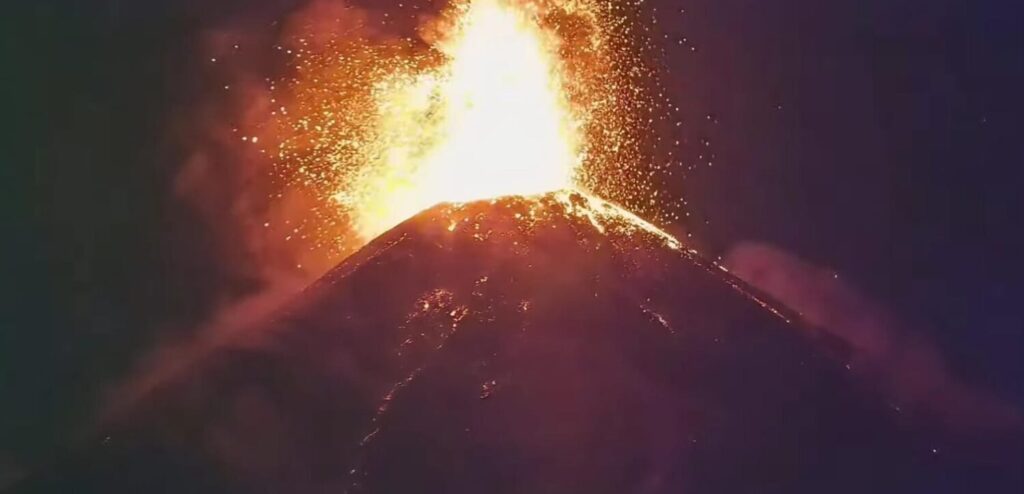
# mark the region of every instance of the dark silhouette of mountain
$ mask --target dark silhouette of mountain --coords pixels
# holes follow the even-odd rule
[[[179,367],[152,379],[132,402],[101,427],[102,432],[59,465],[23,483],[16,492],[132,492],[449,493],[748,493],[985,492],[1018,473],[1001,452],[949,451],[946,444],[918,428],[882,397],[851,381],[841,343],[818,340],[794,316],[768,302],[725,271],[613,206],[577,194],[559,193],[531,199],[511,198],[431,209],[391,230],[339,265],[268,320],[214,344],[196,346]]]

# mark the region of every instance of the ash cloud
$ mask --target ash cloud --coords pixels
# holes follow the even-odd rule
[[[275,115],[292,102],[282,100],[288,93],[274,92],[272,88],[288,84],[297,51],[344,38],[376,39],[394,36],[383,31],[379,23],[383,13],[336,0],[311,0],[282,17],[250,18],[200,33],[196,57],[203,73],[203,93],[193,108],[171,125],[188,155],[173,183],[172,196],[199,219],[216,239],[217,257],[234,274],[258,280],[269,288],[281,281],[285,286],[299,280],[312,281],[334,266],[348,251],[323,245],[322,237],[333,235],[343,239],[347,233],[343,224],[330,231],[321,230],[313,211],[323,207],[322,198],[314,196],[309,189],[296,186],[286,170],[274,163],[276,127],[282,124]]]
[[[275,166],[271,156],[276,111],[290,102],[277,100],[271,87],[287,80],[299,43],[307,50],[337,39],[391,39],[399,34],[385,31],[380,22],[386,12],[335,0],[315,0],[298,3],[282,15],[282,2],[264,2],[218,26],[198,32],[191,41],[195,46],[193,66],[198,76],[184,76],[181,84],[194,85],[191,103],[168,121],[170,137],[185,154],[168,192],[172,201],[171,217],[189,227],[169,232],[171,244],[204,244],[202,255],[212,258],[208,294],[207,311],[195,324],[161,329],[167,337],[146,354],[128,380],[108,390],[109,398],[100,418],[101,423],[112,419],[214,349],[235,342],[257,341],[255,322],[264,319],[341,260],[347,251],[325,248],[311,232],[318,226],[311,213],[323,200],[289,182]],[[196,231],[202,232],[202,242],[196,242]],[[343,229],[326,233],[344,235]]]
[[[368,12],[340,2],[317,0],[297,9],[281,21],[248,19],[237,24],[206,31],[199,36],[200,52],[195,55],[204,74],[203,94],[192,110],[172,124],[176,135],[187,151],[187,157],[173,184],[173,196],[197,216],[217,238],[220,259],[236,273],[271,281],[279,274],[315,278],[338,260],[338,253],[318,248],[304,232],[311,227],[310,211],[319,205],[317,199],[301,188],[292,186],[273,163],[272,121],[274,113],[288,102],[277,101],[270,88],[287,75],[290,51],[297,39],[322,40],[343,36],[365,35],[371,20]]]
[[[954,375],[936,344],[928,340],[923,332],[909,329],[881,306],[838,277],[834,271],[813,264],[773,246],[760,243],[742,243],[731,249],[724,262],[732,273],[800,313],[815,331],[822,331],[845,342],[852,352],[850,368],[863,384],[882,391],[895,407],[932,420],[952,430],[1020,430],[1024,424],[1019,410]]]

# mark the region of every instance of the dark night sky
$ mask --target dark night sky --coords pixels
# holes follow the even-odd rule
[[[659,10],[659,26],[673,40],[686,36],[689,45],[670,45],[668,85],[683,110],[688,134],[709,138],[717,156],[714,167],[699,169],[678,185],[689,200],[696,237],[715,255],[744,240],[768,241],[816,263],[834,267],[843,277],[938,343],[959,376],[1024,406],[1023,320],[1018,299],[1024,292],[1024,238],[1017,220],[1024,162],[1021,116],[1024,111],[1024,6],[1007,0],[776,0],[651,0]],[[0,343],[0,469],[43,462],[87,424],[105,384],[127,373],[145,350],[206,315],[215,293],[244,293],[248,282],[219,270],[211,233],[175,202],[168,189],[185,155],[168,136],[168,125],[204,93],[202,79],[192,75],[197,65],[196,33],[240,16],[272,18],[293,3],[283,0],[255,2],[43,0],[4,5],[4,203],[7,247]]]

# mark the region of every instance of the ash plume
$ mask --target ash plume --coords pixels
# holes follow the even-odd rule
[[[354,38],[388,39],[398,36],[379,27],[383,13],[335,0],[316,0],[302,3],[283,16],[254,7],[255,14],[198,33],[195,40],[199,95],[169,122],[170,136],[186,154],[170,187],[174,216],[199,224],[212,251],[203,253],[214,258],[217,272],[213,277],[228,280],[211,297],[208,312],[188,328],[166,328],[161,332],[168,335],[137,363],[137,370],[124,382],[111,388],[99,422],[113,419],[153,390],[229,339],[254,339],[239,332],[259,330],[254,322],[266,317],[327,271],[355,247],[323,248],[313,230],[323,227],[313,213],[322,200],[283,177],[258,139],[284,103],[274,99],[273,84],[289,73],[289,52],[300,44],[321,43]],[[347,236],[346,225],[333,225],[332,235]]]
[[[731,272],[800,313],[813,327],[845,342],[853,354],[847,365],[865,384],[880,389],[889,397],[894,407],[930,418],[946,427],[958,430],[989,430],[1020,429],[1024,424],[1019,410],[954,375],[938,347],[921,332],[908,328],[884,308],[838,277],[834,271],[813,264],[773,246],[760,243],[742,243],[731,249],[724,262]]]

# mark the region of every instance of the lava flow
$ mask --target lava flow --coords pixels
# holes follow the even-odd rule
[[[648,76],[638,55],[630,55],[627,19],[616,6],[587,1],[537,0],[456,0],[438,19],[420,28],[422,40],[379,42],[358,37],[338,40],[313,48],[304,38],[296,76],[281,99],[292,103],[276,112],[278,127],[286,129],[277,150],[278,169],[292,181],[310,188],[329,205],[318,208],[333,222],[342,222],[360,246],[420,211],[439,203],[458,203],[509,196],[534,196],[559,190],[581,194],[605,205],[605,199],[649,216],[663,216],[652,206],[650,185],[642,178],[638,134],[644,125],[637,108],[648,106],[638,76]],[[619,213],[643,229],[665,233],[624,209]]]

